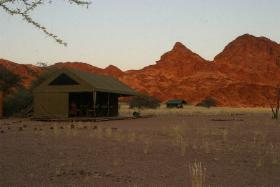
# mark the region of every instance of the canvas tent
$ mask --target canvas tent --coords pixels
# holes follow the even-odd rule
[[[79,70],[67,68],[63,68],[52,73],[44,82],[34,89],[34,118],[57,118],[80,117],[93,117],[116,116],[118,115],[118,97],[131,96],[137,95],[135,91],[120,81],[110,76],[100,75],[90,73]]]

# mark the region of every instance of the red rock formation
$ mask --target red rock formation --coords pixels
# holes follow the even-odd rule
[[[111,65],[110,65],[104,69],[104,74],[112,75],[112,76],[116,77],[120,77],[124,75],[124,72],[120,70],[120,69],[115,66]]]
[[[58,68],[68,67],[71,68],[78,69],[89,72],[93,73],[97,73],[100,74],[104,73],[104,70],[101,68],[95,67],[89,64],[80,62],[59,62],[61,63],[57,63],[52,66],[54,66]]]
[[[274,88],[280,81],[280,68],[275,61],[280,58],[280,45],[264,37],[255,37],[247,34],[239,37],[228,45],[223,52],[216,56],[213,62],[206,61],[198,55],[188,49],[180,43],[176,43],[173,49],[162,56],[160,60],[154,65],[150,66],[138,71],[128,72],[129,76],[121,77],[122,80],[140,91],[144,91],[164,101],[171,98],[181,98],[186,100],[195,104],[207,97],[211,97],[217,100],[220,106],[236,106],[240,107],[249,106],[253,107],[260,106],[267,106],[268,103],[266,97],[272,97]]]
[[[4,59],[0,59],[0,64],[14,73],[22,77],[23,85],[27,87],[29,86],[36,76],[42,72],[42,69],[36,66],[28,64],[24,65],[25,64],[18,64],[11,61],[6,60]]]
[[[220,106],[252,107],[261,106],[268,106],[267,97],[273,98],[276,85],[280,82],[280,45],[264,37],[257,37],[247,34],[239,37],[226,46],[224,50],[214,58],[212,62],[206,60],[201,57],[187,48],[181,43],[177,42],[174,46],[172,50],[164,54],[156,64],[148,66],[140,70],[132,70],[123,72],[116,67],[111,65],[104,69],[98,68],[88,64],[76,62],[57,63],[53,66],[60,67],[69,67],[81,69],[92,73],[107,74],[114,76],[141,92],[146,93],[163,101],[174,98],[184,99],[191,103],[195,104],[207,97],[211,97],[217,100]],[[42,70],[36,66],[16,64],[12,62],[4,60],[0,60],[0,64],[4,64],[9,69],[19,74],[22,74],[25,79],[25,84],[29,84],[36,74],[40,73]]]
[[[82,70],[93,73],[102,74],[110,75],[115,77],[119,77],[123,75],[125,73],[122,71],[118,68],[116,66],[110,65],[104,69],[92,66],[92,65],[86,63],[78,62],[67,62],[61,63],[62,62],[52,65],[58,68],[68,67]]]

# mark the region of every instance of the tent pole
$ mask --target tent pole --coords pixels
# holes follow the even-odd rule
[[[93,104],[94,114],[93,114],[95,118],[96,116],[96,91],[93,91]]]
[[[3,91],[0,90],[0,119],[3,118],[3,104],[4,96]]]
[[[110,112],[110,93],[108,93],[107,98],[107,108],[108,106],[107,116],[109,116]]]

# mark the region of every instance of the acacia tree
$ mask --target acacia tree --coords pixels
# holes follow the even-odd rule
[[[266,97],[270,105],[270,106],[272,113],[272,119],[278,119],[279,117],[280,101],[280,85],[279,83],[276,87],[275,91],[274,98],[271,99],[271,98]],[[275,61],[276,61],[276,65],[280,68],[280,56],[278,56]],[[271,100],[274,100],[272,103]]]
[[[0,0],[0,7],[9,14],[13,16],[16,15],[22,17],[24,21],[34,26],[38,29],[45,33],[48,37],[53,38],[56,42],[65,46],[67,46],[67,43],[58,37],[58,36],[51,32],[37,21],[34,20],[31,16],[31,12],[33,11],[40,6],[53,2],[50,0]],[[71,4],[75,4],[79,6],[89,6],[91,2],[87,0],[65,0],[65,2],[67,2]]]
[[[276,85],[278,86],[276,87],[273,95],[274,95],[273,97],[269,97],[266,95],[265,96],[267,100],[269,103],[271,109],[272,115],[272,119],[278,119],[279,115],[280,103],[280,85]],[[265,94],[267,93],[263,93]]]

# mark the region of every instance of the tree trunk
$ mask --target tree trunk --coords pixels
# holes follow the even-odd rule
[[[276,113],[276,119],[278,119],[279,110],[280,106],[280,89],[278,85],[277,92],[277,100]]]
[[[271,107],[273,116],[272,117],[272,118],[277,120],[279,116],[280,101],[280,88],[278,85],[276,93],[277,94],[276,99],[276,105],[275,110],[273,106]]]

